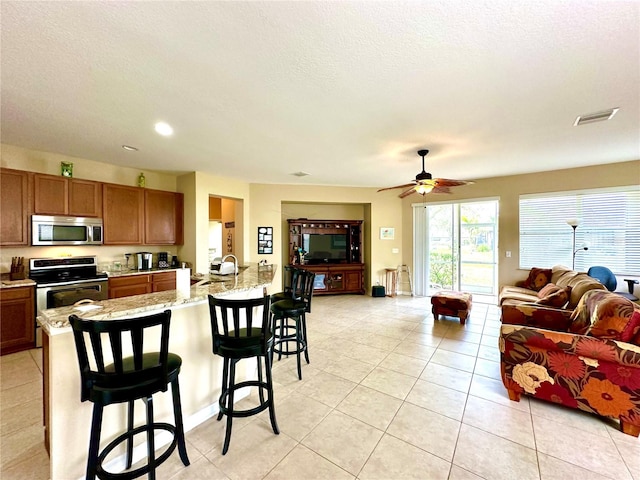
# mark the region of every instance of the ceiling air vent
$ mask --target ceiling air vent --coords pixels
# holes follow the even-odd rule
[[[616,114],[619,108],[614,108],[608,110],[585,115],[578,116],[574,122],[574,126],[578,126],[580,125],[602,121],[609,120]]]
[[[302,177],[312,175],[308,173],[303,171],[299,171],[299,172],[292,173],[291,175],[299,177]]]

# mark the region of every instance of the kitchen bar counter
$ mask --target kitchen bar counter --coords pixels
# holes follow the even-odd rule
[[[180,270],[180,268],[152,268],[147,270],[127,269],[117,270],[119,271],[113,270],[105,271],[105,272],[109,278],[116,277],[135,275],[148,274],[175,271]]]
[[[80,376],[72,330],[68,323],[68,316],[74,313],[84,318],[109,319],[133,317],[168,309],[172,312],[169,343],[169,350],[181,357],[183,361],[179,378],[185,431],[189,430],[218,414],[218,400],[222,383],[222,358],[213,355],[207,294],[245,298],[260,297],[271,283],[276,270],[263,268],[255,264],[234,277],[207,276],[190,288],[134,296],[96,302],[90,305],[43,310],[37,320],[43,327],[43,370],[45,422],[45,444],[50,454],[50,479],[84,479],[93,404],[80,401]],[[127,404],[115,404],[105,408],[102,425],[101,448],[126,430]],[[154,395],[154,421],[174,423],[170,390]],[[247,360],[238,365],[237,382],[255,376],[256,363]],[[109,471],[118,471],[124,468],[123,452],[114,452],[114,459],[106,466]],[[134,463],[146,455],[146,443],[134,447]],[[136,426],[145,422],[144,408],[138,405],[135,418]],[[161,433],[156,436],[156,449],[169,442],[168,436]],[[189,451],[193,458],[198,453]]]
[[[200,281],[188,289],[180,289],[132,296],[95,302],[87,305],[71,306],[45,310],[39,313],[38,322],[50,336],[70,331],[68,317],[73,313],[83,318],[99,320],[120,318],[141,315],[148,312],[166,309],[187,304],[206,301],[209,294],[219,296],[252,290],[269,286],[273,279],[276,270],[263,268],[255,264],[244,270],[236,276],[231,275],[227,276],[209,275],[202,276]]]

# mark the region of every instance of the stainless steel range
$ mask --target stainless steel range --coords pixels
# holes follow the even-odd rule
[[[29,278],[36,282],[36,306],[38,312],[45,309],[72,305],[83,300],[104,300],[108,298],[108,281],[106,273],[97,273],[97,258],[93,256],[83,256],[81,257],[42,258],[34,258],[29,260]],[[37,346],[41,346],[41,331],[36,325],[36,340]]]

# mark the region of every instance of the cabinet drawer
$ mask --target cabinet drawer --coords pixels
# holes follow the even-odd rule
[[[13,288],[4,288],[0,289],[0,296],[2,300],[8,300],[25,299],[29,298],[33,296],[33,287],[17,287]]]
[[[174,281],[175,283],[176,278],[176,274],[175,270],[170,272],[154,273],[152,276],[152,283],[161,282]]]
[[[140,275],[129,275],[121,277],[109,278],[109,286],[112,287],[128,286],[130,285],[150,283],[151,279],[151,274],[142,274]]]

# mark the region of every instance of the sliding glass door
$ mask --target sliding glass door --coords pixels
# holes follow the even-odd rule
[[[447,203],[414,205],[414,265],[416,289],[417,295],[430,295],[439,289],[452,289],[487,295],[495,295],[497,287],[497,235],[498,201],[494,199],[461,203]]]

